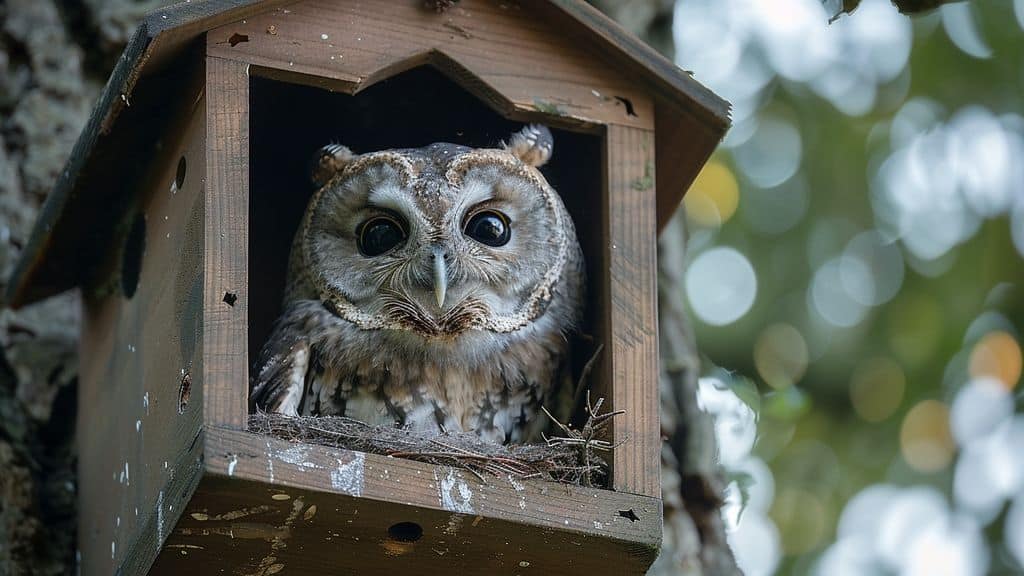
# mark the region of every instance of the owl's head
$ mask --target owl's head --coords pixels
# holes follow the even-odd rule
[[[311,201],[296,239],[293,258],[300,257],[306,287],[336,315],[364,330],[395,330],[434,341],[455,339],[469,331],[502,334],[514,333],[535,322],[553,307],[554,323],[567,330],[576,319],[581,279],[579,247],[573,224],[560,198],[537,168],[550,158],[554,144],[549,129],[534,124],[517,133],[501,149],[477,149],[439,142],[420,149],[388,150],[357,155],[340,145],[325,146],[314,169],[314,179],[320,187]],[[576,278],[565,284],[567,266]]]

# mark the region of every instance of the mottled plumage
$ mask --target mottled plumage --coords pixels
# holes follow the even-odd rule
[[[319,188],[310,203],[293,243],[283,311],[253,369],[251,405],[270,412],[310,415],[343,415],[374,424],[392,424],[429,432],[471,430],[498,443],[528,440],[544,422],[538,417],[540,405],[552,406],[556,394],[572,393],[562,382],[567,372],[568,336],[581,318],[584,284],[582,255],[571,220],[560,198],[537,169],[552,155],[551,133],[542,126],[530,126],[515,134],[502,149],[476,149],[441,143],[418,149],[392,150],[357,155],[339,144],[322,148],[312,174]]]

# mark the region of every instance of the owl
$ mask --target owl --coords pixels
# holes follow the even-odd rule
[[[387,150],[356,155],[340,144],[321,148],[312,176],[319,187],[309,203],[292,245],[282,313],[252,370],[250,408],[287,415],[345,416],[371,424],[401,426],[424,433],[471,432],[497,443],[523,442],[535,437],[545,421],[537,415],[542,405],[564,404],[570,335],[578,326],[583,312],[585,277],[582,252],[570,217],[559,195],[538,170],[552,155],[553,139],[547,127],[531,125],[514,134],[503,147],[485,150],[438,142],[422,148]]]

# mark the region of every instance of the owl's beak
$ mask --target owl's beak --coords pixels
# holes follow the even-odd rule
[[[434,292],[438,308],[443,308],[446,295],[448,279],[445,259],[443,250],[438,248],[433,251]]]

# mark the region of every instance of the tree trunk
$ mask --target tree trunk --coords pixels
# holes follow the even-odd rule
[[[40,205],[56,179],[121,48],[140,16],[159,2],[133,2],[129,0],[8,0],[0,5],[0,292],[29,233]],[[78,305],[76,296],[68,294],[17,312],[0,311],[0,545],[0,575],[75,573],[76,492],[74,439],[76,396]],[[681,303],[684,238],[681,218],[663,235],[660,283],[663,421],[665,438],[663,485],[666,517],[664,550],[651,574],[730,574],[737,571],[725,542],[718,510],[720,480],[714,460],[715,447],[709,421],[696,408],[695,398],[698,363],[692,335]],[[672,0],[594,0],[596,5],[663,52],[672,56]]]

